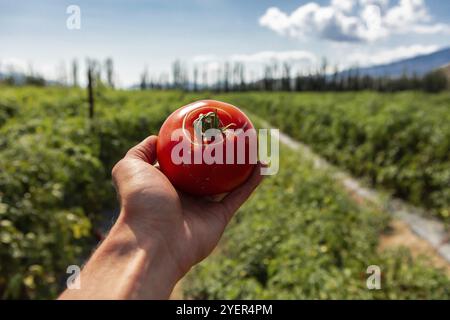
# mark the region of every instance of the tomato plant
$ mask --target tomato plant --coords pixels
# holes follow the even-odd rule
[[[231,191],[243,183],[250,175],[256,164],[256,137],[253,125],[250,120],[243,112],[233,105],[213,100],[204,100],[192,103],[177,110],[168,117],[160,129],[157,145],[157,154],[158,162],[162,171],[177,189],[190,194],[199,195],[215,195]],[[216,135],[208,136],[209,129],[215,129]]]

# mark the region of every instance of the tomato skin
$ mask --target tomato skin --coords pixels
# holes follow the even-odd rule
[[[225,146],[226,142],[220,142],[223,149],[224,159],[224,164],[219,164],[215,163],[211,164],[202,163],[197,165],[193,161],[189,164],[174,164],[171,158],[172,150],[179,142],[177,141],[171,141],[171,135],[175,130],[183,128],[183,120],[184,122],[184,128],[193,134],[193,122],[201,114],[217,111],[222,127],[231,123],[235,124],[232,128],[245,130],[254,129],[253,125],[246,115],[236,107],[226,103],[213,100],[202,100],[190,104],[180,108],[171,114],[163,124],[159,132],[157,144],[157,157],[160,169],[177,189],[188,194],[202,196],[219,194],[229,192],[237,187],[247,180],[256,165],[249,162],[249,145],[247,140],[245,144],[246,160],[244,164],[238,164],[236,160],[236,152],[234,152],[234,164],[229,164],[225,163],[226,155]],[[231,135],[227,135],[224,141],[229,139],[236,151],[236,136]],[[201,146],[189,143],[189,147],[192,153],[195,148],[202,148],[202,153],[208,145]]]

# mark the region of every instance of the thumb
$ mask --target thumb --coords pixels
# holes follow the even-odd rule
[[[157,156],[156,152],[157,136],[153,135],[148,137],[141,142],[137,145],[130,149],[125,156],[125,159],[130,158],[138,159],[146,162],[153,165],[156,162]]]

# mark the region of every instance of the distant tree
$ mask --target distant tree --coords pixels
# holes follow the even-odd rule
[[[328,62],[326,58],[323,58],[322,61],[321,67],[318,73],[317,78],[317,90],[322,91],[328,90],[327,89],[327,78]]]
[[[224,64],[223,81],[223,87],[225,92],[228,92],[230,88],[230,84],[229,86],[230,80],[230,66],[229,62],[227,62]]]
[[[189,90],[189,80],[190,82],[187,66],[182,64],[181,71],[181,77],[182,81],[181,85],[181,89],[185,90]]]
[[[444,90],[447,88],[448,82],[446,75],[440,70],[436,70],[426,74],[423,80],[423,89],[427,92],[436,93]]]
[[[297,73],[294,80],[294,90],[297,91],[301,91],[302,89],[302,78],[300,72],[301,71],[297,71]]]
[[[148,87],[148,68],[145,68],[143,72],[141,73],[140,80],[140,89],[142,90],[146,90]]]
[[[93,69],[92,69],[95,81],[95,86],[98,87],[102,87],[104,86],[104,82],[102,80],[102,63],[97,60],[93,60],[92,63]]]
[[[163,76],[163,82],[166,88],[170,88],[170,74],[168,73],[164,73]]]
[[[173,62],[172,67],[173,85],[173,87],[178,89],[181,88],[182,84],[182,73],[181,62],[178,60],[177,60]]]
[[[329,89],[335,91],[336,91],[340,90],[339,85],[340,82],[339,77],[339,69],[337,65],[334,68],[333,74],[331,79],[331,83],[329,85]]]
[[[353,77],[352,90],[360,90],[360,70],[358,65],[355,69],[354,75]]]
[[[78,63],[76,59],[75,58],[72,62],[72,84],[74,87],[78,87]]]
[[[199,71],[198,70],[198,66],[196,65],[194,66],[193,75],[193,89],[194,91],[198,91],[198,75]]]
[[[266,65],[264,68],[263,90],[266,91],[271,91],[274,89],[273,86],[273,82],[274,72],[273,65]]]
[[[14,75],[16,72],[16,71],[13,65],[9,65],[7,68],[6,72],[6,76],[4,78],[3,82],[7,85],[15,85],[16,83],[14,76]]]
[[[89,111],[89,118],[93,120],[94,114],[94,94],[95,78],[94,76],[96,64],[94,60],[88,59],[86,65],[87,63],[87,91],[88,95]]]
[[[114,71],[113,62],[112,58],[107,58],[105,61],[106,77],[106,81],[108,86],[112,88],[114,88]]]
[[[243,63],[239,63],[239,87],[241,91],[245,91],[246,89],[245,71],[245,67]]]
[[[58,64],[57,69],[57,80],[60,84],[64,86],[67,85],[67,74],[66,65],[63,60]]]
[[[35,74],[31,75],[26,75],[24,81],[24,83],[25,85],[38,86],[42,87],[46,85],[46,81],[45,80],[42,76]]]
[[[44,78],[36,73],[35,72],[32,63],[30,63],[28,64],[27,73],[26,71],[23,81],[24,86],[25,85],[38,86],[45,86],[46,82]]]
[[[222,88],[221,83],[222,85],[222,67],[219,67],[218,71],[217,69],[217,74],[215,87],[215,91],[220,92]]]
[[[202,84],[204,88],[209,89],[208,80],[208,72],[207,68],[203,68],[202,73]]]
[[[360,89],[366,90],[373,89],[375,88],[374,81],[372,80],[375,80],[371,77],[367,75],[366,75],[362,77],[360,81]]]
[[[420,77],[418,77],[417,73],[414,72],[411,79],[410,78],[411,84],[411,88],[414,90],[420,90],[422,85],[422,81],[421,81]]]
[[[282,90],[286,91],[290,91],[291,89],[291,69],[292,67],[290,63],[288,62],[284,62],[283,65],[282,87]]]

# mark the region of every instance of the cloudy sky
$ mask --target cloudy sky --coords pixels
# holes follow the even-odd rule
[[[123,87],[137,82],[140,74],[146,66],[153,76],[170,71],[171,61],[180,59],[190,66],[194,64],[212,71],[225,61],[243,61],[250,65],[258,66],[273,61],[289,61],[303,70],[315,70],[324,56],[331,65],[348,66],[377,64],[431,52],[450,45],[450,1],[434,0],[327,0],[305,1],[281,0],[277,1],[261,0],[256,1],[228,0],[138,0],[65,1],[57,0],[23,1],[0,0],[0,70],[8,70],[12,66],[25,71],[31,68],[50,78],[59,78],[65,65],[67,69],[71,59],[76,58],[82,63],[87,56],[101,59],[113,57],[118,81]],[[81,29],[67,29],[67,20],[70,15],[66,11],[69,5],[77,5],[81,11]]]

